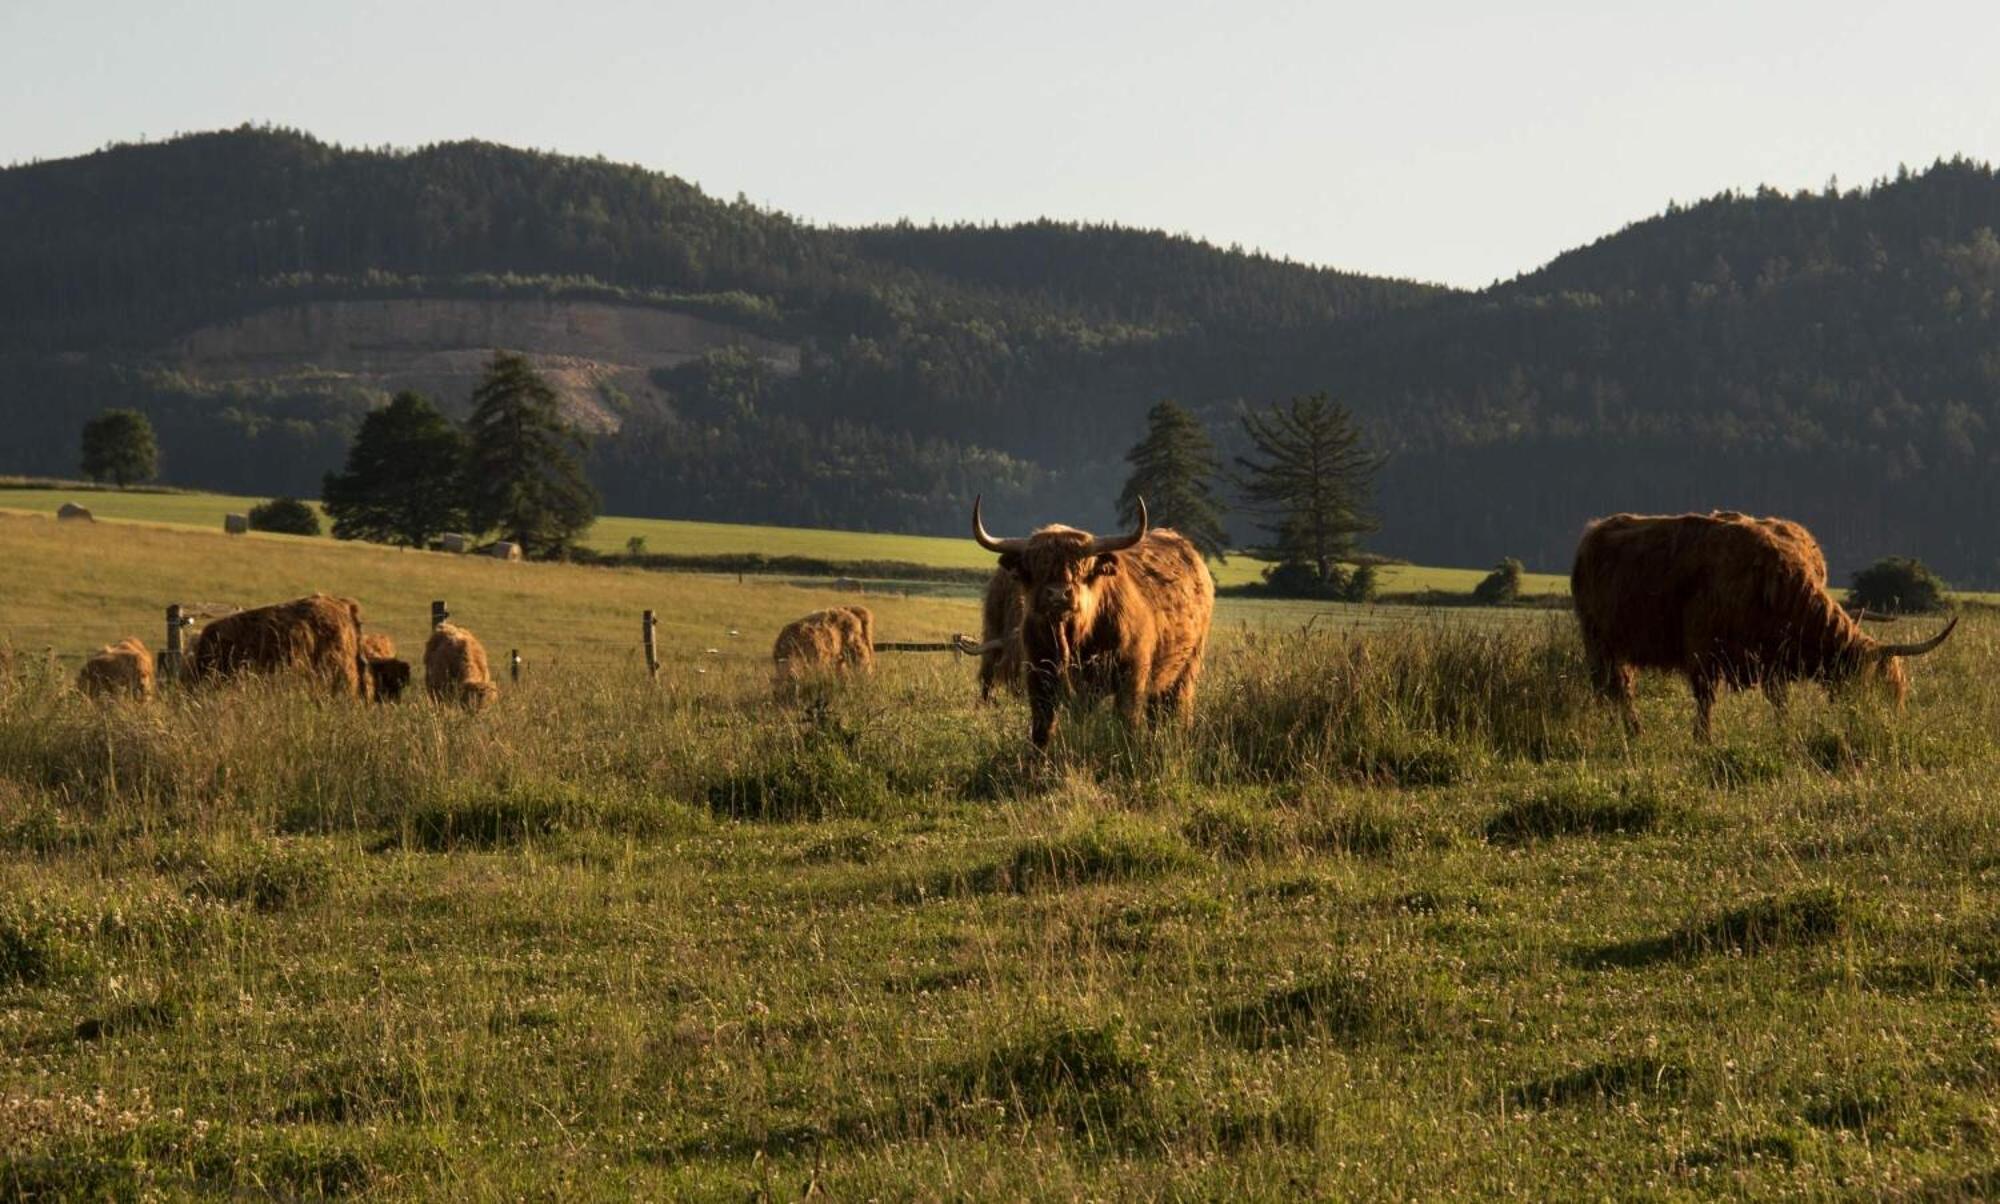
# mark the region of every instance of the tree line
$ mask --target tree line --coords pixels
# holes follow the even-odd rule
[[[2000,184],[1990,166],[1954,160],[1858,189],[1727,194],[1643,221],[1516,280],[1470,294],[1337,273],[1140,231],[1062,223],[818,228],[637,169],[468,142],[403,152],[341,150],[283,130],[242,130],[0,172],[0,364],[24,471],[56,471],[83,415],[121,406],[145,411],[182,480],[250,492],[306,491],[340,462],[364,415],[384,400],[331,376],[202,381],[156,349],[193,324],[299,299],[366,296],[586,297],[679,308],[792,342],[801,356],[796,376],[740,376],[723,360],[662,374],[662,404],[640,406],[586,454],[589,475],[615,511],[951,534],[982,481],[995,480],[1036,520],[1108,521],[1121,448],[1159,398],[1176,397],[1211,435],[1225,464],[1255,452],[1242,412],[1322,390],[1345,401],[1369,445],[1390,455],[1376,476],[1381,546],[1430,563],[1490,563],[1504,552],[1542,569],[1561,567],[1585,520],[1608,511],[1731,508],[1789,515],[1820,531],[1838,565],[1911,550],[1967,582],[2000,582],[2000,533],[1968,518],[2000,507]],[[1226,518],[1237,543],[1259,537],[1245,508]]]

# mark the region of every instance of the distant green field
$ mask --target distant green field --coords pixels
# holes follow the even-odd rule
[[[839,561],[898,561],[942,568],[980,568],[992,564],[992,557],[969,539],[612,516],[605,516],[592,527],[585,542],[592,550],[622,552],[631,538],[644,538],[648,552],[685,555],[759,554],[769,556],[806,556]],[[0,510],[49,513],[68,500],[85,506],[100,518],[220,529],[225,514],[242,513],[262,499],[210,493],[164,493],[38,488],[0,488]],[[1388,592],[1441,591],[1467,593],[1487,573],[1485,569],[1390,565],[1380,569],[1381,588]],[[1260,579],[1265,562],[1234,556],[1214,569],[1219,586],[1249,584]],[[1567,593],[1567,578],[1553,574],[1526,574],[1523,584],[1527,593]]]

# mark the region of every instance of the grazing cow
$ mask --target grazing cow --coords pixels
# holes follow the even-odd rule
[[[773,645],[774,689],[782,696],[810,679],[872,672],[874,665],[874,618],[867,607],[843,605],[814,612],[784,626]]]
[[[379,702],[397,701],[412,677],[410,663],[396,657],[394,641],[384,634],[370,632],[363,635],[360,644],[360,653],[364,675],[363,683],[365,695]]]
[[[80,691],[94,697],[128,696],[143,700],[149,699],[154,692],[155,669],[153,656],[138,637],[127,637],[118,643],[106,646],[90,657],[78,672],[77,684]]]
[[[1902,658],[1925,654],[1940,645],[1956,625],[1956,618],[1932,639],[1911,644],[1882,644],[1867,635],[1826,589],[1824,559],[1804,529],[1780,520],[1755,521],[1724,512],[1673,516],[1616,515],[1590,523],[1579,545],[1571,576],[1573,598],[1594,686],[1619,705],[1628,731],[1639,731],[1633,688],[1638,668],[1666,669],[1686,676],[1696,701],[1696,735],[1706,740],[1718,688],[1761,685],[1774,705],[1782,707],[1788,683],[1811,678],[1832,686],[1859,677],[1881,682],[1900,705],[1908,690]]]
[[[1142,500],[1136,530],[1125,535],[1102,537],[1062,525],[1045,526],[1026,537],[996,539],[984,529],[979,499],[974,500],[973,536],[981,546],[1000,555],[999,568],[1014,577],[1021,590],[1020,640],[1031,713],[1031,738],[1038,749],[1048,745],[1060,700],[1071,691],[1085,697],[1113,694],[1127,726],[1136,729],[1144,718],[1170,711],[1189,721],[1214,608],[1214,582],[1202,556],[1186,538],[1168,529],[1151,530]]]
[[[304,674],[323,683],[334,695],[366,697],[362,667],[360,606],[352,599],[317,594],[287,602],[240,611],[208,623],[198,635],[191,653],[191,670],[196,679],[219,680],[247,672]]]
[[[475,713],[497,698],[498,689],[491,677],[485,650],[479,640],[469,631],[448,622],[435,626],[425,647],[426,688],[432,698],[442,702],[458,704]]]

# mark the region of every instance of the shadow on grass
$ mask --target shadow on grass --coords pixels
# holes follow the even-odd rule
[[[1782,948],[1807,946],[1830,940],[1845,931],[1851,922],[1851,905],[1837,892],[1823,889],[1761,899],[1660,936],[1616,943],[1579,953],[1577,963],[1587,969],[1636,968],[1674,961],[1687,961],[1718,953],[1753,954]]]
[[[1215,1029],[1245,1049],[1264,1050],[1323,1040],[1348,1046],[1387,1041],[1414,1041],[1429,1032],[1421,998],[1401,985],[1358,971],[1338,970],[1324,973],[1295,985],[1275,989],[1257,998],[1221,1008],[1212,1015]]]
[[[925,898],[1013,892],[1024,893],[1092,884],[1153,878],[1194,866],[1198,860],[1185,843],[1171,834],[1109,819],[1073,832],[1021,841],[1002,857],[961,871],[945,871],[921,882],[906,884],[897,892],[907,901]]]
[[[1666,808],[1649,787],[1625,782],[1574,781],[1555,784],[1514,802],[1489,818],[1483,830],[1486,841],[1498,845],[1522,845],[1545,839],[1574,835],[1634,835],[1654,830],[1666,815]]]
[[[1586,1103],[1608,1103],[1633,1095],[1678,1093],[1687,1084],[1687,1072],[1681,1067],[1649,1057],[1597,1062],[1572,1071],[1515,1086],[1507,1092],[1509,1103],[1516,1108],[1544,1109]]]

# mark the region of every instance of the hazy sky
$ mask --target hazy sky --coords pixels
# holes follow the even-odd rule
[[[464,136],[641,163],[820,222],[1067,217],[1166,228],[1340,268],[1473,285],[1510,276],[1664,207],[1731,187],[1853,185],[1952,153],[2000,159],[2000,2],[1711,3],[1150,3],[652,2],[204,2],[200,0],[0,0],[0,162],[73,155],[116,141],[269,120],[343,143],[412,145]]]

